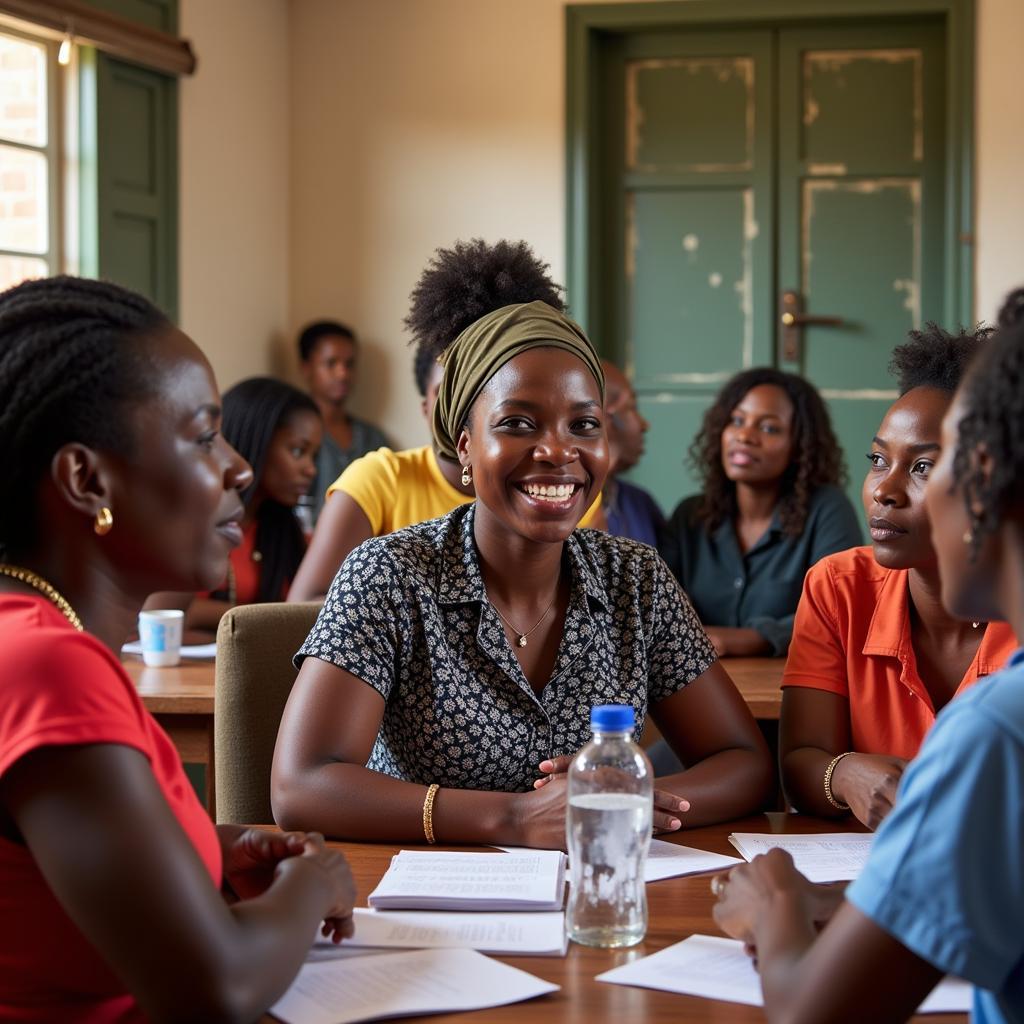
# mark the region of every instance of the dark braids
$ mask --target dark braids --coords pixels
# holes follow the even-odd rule
[[[803,530],[814,491],[823,486],[843,483],[846,475],[842,452],[833,430],[827,409],[818,391],[804,378],[769,367],[742,371],[729,380],[705,413],[701,429],[689,448],[688,462],[702,482],[703,499],[695,515],[709,533],[738,514],[735,483],[726,476],[721,457],[721,438],[732,412],[750,390],[761,385],[773,385],[785,392],[793,406],[792,457],[780,483],[779,506],[780,525],[785,533],[796,536]]]
[[[564,313],[563,289],[551,280],[548,265],[540,260],[525,241],[502,240],[492,245],[478,238],[467,242],[459,241],[450,249],[438,249],[412,292],[410,312],[403,322],[412,335],[411,344],[415,345],[414,374],[419,393],[425,396],[431,371],[437,359],[464,329],[486,314],[506,305],[540,300]]]
[[[29,281],[0,293],[0,462],[4,467],[0,489],[0,559],[13,560],[36,543],[36,490],[56,450],[71,442],[124,455],[132,454],[132,438],[124,420],[127,407],[154,394],[152,363],[143,342],[148,335],[170,326],[168,319],[145,298],[112,283],[65,276]]]
[[[1003,327],[987,344],[968,374],[960,394],[966,410],[959,424],[957,445],[953,466],[954,481],[962,490],[971,524],[970,546],[972,558],[976,556],[985,536],[995,531],[1010,508],[1024,501],[1024,320],[1018,319]],[[989,473],[982,472],[975,454],[982,445],[991,457]]]
[[[248,507],[262,479],[268,451],[276,431],[285,425],[296,412],[307,411],[320,418],[319,408],[307,394],[282,381],[267,376],[242,380],[223,394],[222,435],[243,456],[253,469],[253,482],[240,496]],[[292,579],[306,550],[306,541],[292,509],[267,496],[261,503],[256,513],[255,549],[261,554],[258,600],[262,602],[280,601],[285,586]],[[212,596],[222,599],[229,597],[227,591],[217,591]]]

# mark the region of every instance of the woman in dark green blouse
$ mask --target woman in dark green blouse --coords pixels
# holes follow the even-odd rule
[[[702,428],[690,449],[690,461],[703,481],[703,492],[681,501],[666,526],[659,545],[660,552],[685,589],[720,656],[786,655],[805,572],[821,557],[862,543],[857,515],[839,485],[845,474],[841,453],[825,405],[815,388],[801,377],[770,368],[756,368],[739,373],[728,381],[705,415]]]

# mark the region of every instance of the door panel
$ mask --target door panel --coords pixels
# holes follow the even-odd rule
[[[773,46],[770,32],[697,33],[630,36],[617,56],[613,72],[622,101],[608,153],[614,164],[608,206],[619,228],[609,234],[608,305],[613,323],[611,354],[631,373],[642,411],[652,424],[647,456],[631,476],[652,492],[667,511],[696,487],[682,461],[709,401],[721,383],[740,368],[771,359],[774,286],[772,276]]]
[[[850,497],[857,502],[863,473],[861,457],[895,391],[887,369],[892,349],[925,320],[942,318],[944,174],[943,49],[941,29],[926,22],[922,25],[785,31],[779,33],[779,286],[800,291],[807,314],[842,317],[843,326],[813,326],[803,330],[803,347],[797,359],[779,358],[783,368],[803,373],[825,393],[851,473]]]

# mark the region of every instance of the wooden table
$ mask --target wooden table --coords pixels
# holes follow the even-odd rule
[[[672,944],[694,933],[721,934],[710,917],[713,902],[708,875],[663,880],[648,885],[649,927],[645,942],[628,950],[602,950],[570,944],[566,958],[530,957],[506,957],[501,960],[561,986],[560,991],[532,1001],[469,1013],[448,1014],[417,1018],[426,1022],[466,1021],[518,1024],[527,1019],[533,1024],[646,1024],[704,1022],[729,1022],[733,1024],[764,1022],[761,1009],[658,991],[595,982],[595,975]],[[672,840],[714,852],[736,855],[726,838],[731,831],[800,833],[834,831],[837,823],[775,812],[716,826],[688,831]],[[349,858],[357,888],[357,905],[363,905],[397,851],[415,844],[391,845],[335,843]],[[915,1016],[919,1024],[965,1024],[966,1014]]]
[[[720,660],[757,720],[779,720],[782,696],[781,681],[786,659],[765,657],[749,658],[726,657]]]
[[[145,706],[168,734],[184,762],[203,765],[205,769],[205,804],[211,816],[215,821],[214,737],[214,660],[184,660],[176,666],[156,668],[146,667],[139,656],[125,655],[122,660],[126,670],[136,686]]]

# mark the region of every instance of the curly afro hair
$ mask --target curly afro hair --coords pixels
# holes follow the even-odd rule
[[[432,366],[447,347],[464,329],[484,315],[505,305],[540,300],[564,313],[563,288],[550,279],[548,265],[540,260],[525,241],[502,240],[492,245],[477,237],[467,242],[459,241],[450,249],[438,249],[412,292],[410,312],[403,322],[412,335],[410,343],[415,346],[414,373],[419,394],[425,395]]]
[[[841,448],[833,431],[828,411],[818,391],[804,378],[772,368],[764,367],[742,371],[727,382],[704,415],[702,427],[689,449],[689,464],[702,481],[703,500],[697,510],[697,518],[710,533],[737,514],[735,483],[726,477],[721,458],[721,437],[733,411],[749,391],[760,385],[771,385],[784,390],[794,408],[792,458],[781,482],[779,504],[780,523],[785,534],[800,535],[806,521],[812,494],[818,487],[843,483],[847,477]]]
[[[1024,320],[1024,288],[1018,288],[1011,292],[1007,297],[997,316],[997,321],[1000,328],[1008,328]]]
[[[953,335],[930,321],[924,329],[908,331],[908,341],[894,349],[888,370],[897,380],[900,397],[917,387],[928,387],[952,393],[956,391],[970,363],[994,329],[980,326],[971,331],[963,329]]]
[[[958,439],[953,466],[953,478],[962,491],[971,523],[971,554],[975,558],[985,536],[995,531],[1008,511],[1024,502],[1024,319],[1017,319],[1000,328],[996,336],[988,343],[967,375],[960,395],[966,409],[958,426]],[[992,460],[986,471],[980,466],[974,454],[983,446]]]

